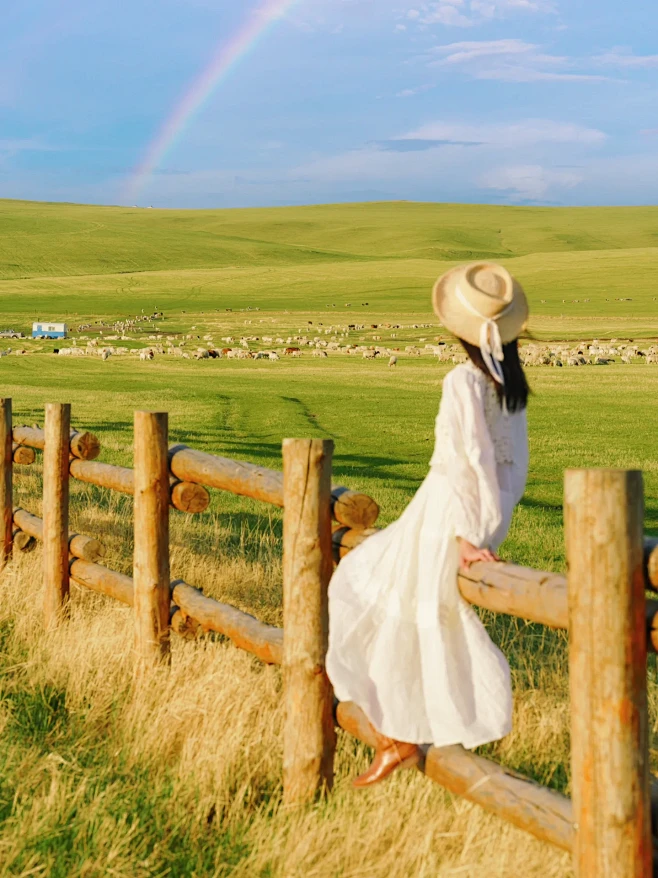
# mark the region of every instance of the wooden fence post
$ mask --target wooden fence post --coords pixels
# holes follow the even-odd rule
[[[69,596],[69,480],[70,404],[47,404],[45,408],[43,467],[43,564],[44,586],[44,618],[46,630],[53,628],[65,617]]]
[[[568,569],[569,619],[569,664],[572,724],[571,749],[574,818],[577,828],[573,867],[578,878],[646,878],[652,874],[652,844],[650,826],[646,660],[645,601],[643,575],[643,497],[642,474],[638,471],[591,469],[565,472],[565,527]]]
[[[333,692],[325,670],[325,660],[328,642],[328,607],[327,590],[333,567],[331,541],[331,471],[333,444],[331,440],[284,439],[283,444],[284,499],[283,600],[284,622],[283,675],[285,712],[283,770],[284,800],[286,804],[299,804],[312,801],[319,792],[331,789],[333,781],[333,764],[336,736],[332,712]]]
[[[13,466],[12,425],[12,399],[0,399],[0,509],[2,528],[0,546],[0,571],[4,568],[11,556],[13,539]]]
[[[134,602],[136,669],[138,674],[169,659],[170,640],[169,635],[170,582],[169,547],[169,480],[168,457],[168,414],[136,411],[134,418]]]

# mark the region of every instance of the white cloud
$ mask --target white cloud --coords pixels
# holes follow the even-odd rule
[[[607,139],[607,134],[597,129],[589,128],[577,124],[538,119],[529,119],[520,122],[507,124],[469,124],[437,122],[426,124],[401,136],[398,140],[416,140],[479,144],[507,148],[515,148],[545,143],[599,145]]]
[[[476,79],[489,79],[516,82],[556,81],[602,81],[609,77],[578,72],[573,70],[574,61],[564,56],[552,55],[541,51],[538,45],[515,39],[502,39],[490,41],[466,41],[447,44],[434,47],[430,54],[429,67],[448,68],[462,72]]]
[[[631,50],[620,48],[616,48],[608,52],[595,57],[594,60],[603,65],[614,66],[622,68],[653,68],[658,67],[658,55],[635,55]]]
[[[544,200],[553,188],[570,189],[582,182],[582,176],[570,170],[554,169],[546,168],[536,164],[505,166],[491,169],[481,176],[479,182],[484,188],[496,190],[509,194],[512,198],[535,201]]]
[[[412,88],[407,88],[400,91],[396,93],[396,97],[409,97],[424,93],[425,92],[434,88],[435,86],[430,83],[426,83]]]
[[[407,11],[407,17],[412,19],[425,26],[437,24],[447,26],[467,27],[498,18],[505,18],[520,12],[533,13],[550,13],[555,11],[552,3],[547,0],[435,0],[435,2],[428,2]]]

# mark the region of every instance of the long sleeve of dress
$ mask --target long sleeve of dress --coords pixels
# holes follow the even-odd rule
[[[487,547],[501,524],[502,515],[494,446],[485,418],[483,386],[470,372],[457,368],[447,375],[444,384],[441,406],[444,429],[447,433],[443,457],[452,495],[452,507],[454,511],[454,536],[463,538],[477,547]]]

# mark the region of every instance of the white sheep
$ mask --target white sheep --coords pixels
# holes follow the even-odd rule
[[[388,366],[391,368],[396,366],[398,361],[396,356],[394,355],[389,358]]]

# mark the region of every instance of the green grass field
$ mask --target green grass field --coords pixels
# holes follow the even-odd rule
[[[597,208],[563,209],[391,203],[252,210],[170,211],[0,201],[0,293],[4,320],[25,326],[34,319],[69,319],[70,323],[90,318],[123,316],[163,308],[172,326],[185,324],[190,313],[214,316],[231,309],[259,308],[266,313],[332,313],[332,319],[358,319],[389,314],[430,316],[428,291],[434,279],[449,265],[478,258],[494,259],[505,263],[528,289],[536,333],[552,337],[574,337],[591,328],[600,335],[630,334],[642,337],[655,328],[646,324],[658,316],[654,265],[658,240],[658,208]]]
[[[0,631],[0,876],[236,876],[340,878],[491,875],[503,878],[570,875],[568,858],[408,772],[361,796],[348,783],[367,760],[367,750],[343,736],[339,747],[336,791],[328,802],[299,814],[281,808],[279,672],[220,642],[176,643],[172,675],[138,698],[131,686],[130,611],[76,589],[71,625],[44,638],[40,628],[38,551],[4,573]],[[431,283],[448,264],[479,257],[501,259],[524,283],[531,303],[534,334],[546,338],[657,337],[658,311],[653,292],[658,209],[536,209],[414,204],[350,205],[251,211],[164,211],[0,202],[0,295],[2,323],[26,330],[33,319],[107,320],[162,308],[164,333],[272,334],[322,323],[400,321],[402,343],[442,334],[428,305]],[[382,507],[381,524],[398,517],[426,474],[445,366],[430,359],[403,359],[393,371],[384,362],[338,357],[262,362],[65,358],[52,356],[53,343],[27,343],[31,356],[0,358],[1,395],[13,397],[16,422],[42,422],[45,401],[71,401],[75,425],[96,431],[103,443],[102,460],[131,465],[132,411],[143,408],[169,411],[171,440],[277,468],[284,436],[326,436],[335,439],[335,479],[374,496]],[[606,368],[530,369],[530,480],[502,553],[511,560],[543,569],[563,570],[562,471],[571,466],[639,467],[645,472],[646,530],[658,534],[658,465],[653,441],[658,367],[617,364]],[[280,624],[281,513],[243,498],[214,493],[210,510],[195,518],[172,513],[172,573],[270,622]],[[516,696],[514,733],[488,749],[498,760],[568,793],[568,699],[564,635],[487,613],[488,628],[511,660]],[[106,541],[109,567],[131,570],[131,501],[94,487],[72,483],[73,525]],[[40,466],[17,476],[18,500],[33,511],[39,511]],[[652,748],[656,749],[656,668],[651,660]],[[411,322],[433,323],[433,329],[410,329]]]

